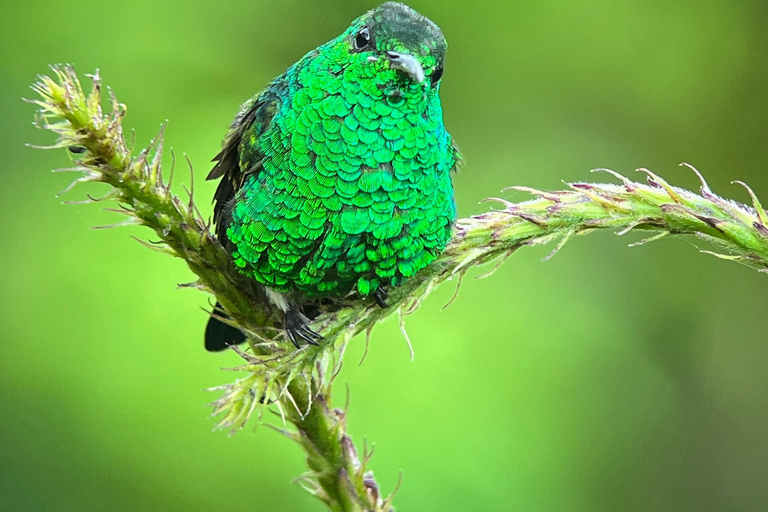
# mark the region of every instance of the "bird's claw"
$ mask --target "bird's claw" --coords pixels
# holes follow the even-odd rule
[[[387,302],[388,297],[388,293],[382,288],[377,288],[374,294],[374,298],[377,304],[383,309],[389,308],[389,304]]]
[[[289,339],[296,348],[301,348],[300,340],[302,340],[307,344],[318,346],[320,341],[322,340],[322,336],[314,331],[309,326],[309,319],[297,309],[290,308],[285,312],[284,328]]]

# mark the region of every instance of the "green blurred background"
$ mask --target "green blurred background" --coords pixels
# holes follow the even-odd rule
[[[97,69],[129,108],[125,126],[135,128],[137,144],[143,146],[168,118],[167,145],[187,154],[195,166],[198,202],[207,212],[215,184],[202,182],[237,106],[310,49],[340,33],[351,20],[375,4],[367,1],[169,1],[7,0],[0,4],[0,327],[0,510],[52,510],[316,511],[323,507],[290,481],[305,469],[300,449],[266,427],[233,436],[215,432],[205,404],[217,396],[202,389],[236,378],[218,368],[238,363],[235,354],[211,355],[201,349],[208,296],[175,287],[193,277],[181,262],[145,250],[128,235],[149,236],[143,229],[88,230],[117,219],[96,206],[63,206],[56,196],[72,176],[48,172],[68,164],[65,151],[45,152],[23,147],[24,142],[51,143],[51,135],[33,129],[28,86],[50,63],[73,62],[82,74]],[[366,362],[357,366],[365,342],[356,339],[335,388],[342,403],[347,382],[351,391],[350,429],[356,442],[375,441],[374,470],[385,491],[404,480],[395,504],[403,511],[519,510],[524,511],[768,511],[768,316],[765,311],[768,276],[698,253],[696,240],[669,239],[631,250],[625,246],[640,236],[598,233],[574,240],[550,262],[540,262],[551,248],[521,250],[489,280],[465,280],[459,299],[446,311],[440,310],[454,292],[447,283],[407,323],[417,356],[412,363],[394,320],[376,328]],[[460,214],[466,216],[488,208],[477,201],[513,184],[559,189],[562,180],[594,180],[588,169],[607,166],[625,173],[645,165],[681,186],[696,187],[693,174],[676,166],[682,160],[696,165],[719,193],[746,201],[746,193],[728,182],[741,178],[768,201],[768,63],[768,4],[764,1],[594,0],[590,1],[466,2],[414,0],[412,5],[441,25],[451,45],[442,92],[446,122],[468,161],[455,181]],[[63,198],[72,201],[104,189],[84,186]],[[524,200],[525,194],[506,192],[505,199]]]

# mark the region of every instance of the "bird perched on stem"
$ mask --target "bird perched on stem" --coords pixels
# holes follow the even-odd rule
[[[325,298],[349,296],[372,297],[384,308],[389,287],[398,286],[434,260],[446,247],[456,215],[451,173],[461,158],[444,126],[439,92],[447,44],[438,26],[406,5],[389,1],[357,18],[343,34],[309,52],[256,96],[244,104],[233,123],[208,179],[221,179],[215,194],[214,218],[218,240],[227,248],[240,271],[263,285],[270,301],[283,311],[286,334],[295,345],[318,342],[320,338],[310,327],[302,305]],[[216,351],[246,340],[243,333],[212,315],[206,330],[206,349]]]

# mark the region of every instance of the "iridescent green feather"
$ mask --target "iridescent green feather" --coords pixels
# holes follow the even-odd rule
[[[368,296],[380,287],[397,286],[430,263],[446,247],[456,215],[451,176],[459,157],[444,126],[439,95],[440,82],[429,78],[442,63],[446,43],[436,26],[401,4],[386,4],[355,21],[341,36],[310,52],[269,85],[263,93],[243,108],[260,122],[234,128],[240,138],[237,148],[240,182],[227,221],[226,235],[235,263],[246,274],[276,291],[297,293],[306,297],[343,296],[354,290]],[[427,76],[421,83],[394,67],[382,54],[388,50],[416,56]],[[355,51],[354,38],[365,25],[377,28],[376,48],[371,51]],[[271,116],[259,115],[264,104],[269,106]]]

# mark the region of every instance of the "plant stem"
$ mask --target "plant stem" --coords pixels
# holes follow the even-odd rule
[[[720,252],[705,251],[724,259],[743,262],[764,271],[768,268],[768,217],[754,194],[747,186],[753,208],[715,196],[695,169],[702,183],[699,194],[674,187],[646,169],[647,184],[637,183],[610,171],[622,184],[569,183],[569,190],[546,192],[517,186],[537,198],[517,204],[498,199],[500,209],[458,221],[448,249],[424,270],[389,293],[390,308],[380,308],[370,300],[349,300],[317,317],[312,328],[324,336],[323,346],[293,350],[279,327],[279,317],[255,283],[239,274],[192,201],[193,189],[185,202],[173,193],[162,172],[162,131],[149,147],[134,157],[128,149],[121,130],[125,107],[111,97],[111,112],[104,114],[101,107],[101,88],[98,74],[93,77],[93,90],[86,95],[72,67],[53,67],[55,78],[43,77],[32,87],[43,99],[32,101],[41,108],[37,125],[59,135],[54,148],[81,147],[85,150],[74,169],[85,174],[75,182],[101,181],[113,187],[104,199],[115,199],[128,219],[124,224],[142,224],[152,229],[161,241],[149,247],[182,258],[199,279],[191,285],[212,293],[249,337],[250,346],[246,351],[236,350],[245,362],[240,368],[247,376],[216,389],[225,391],[213,405],[215,414],[221,414],[220,427],[238,430],[254,411],[273,406],[295,430],[281,429],[306,451],[309,472],[298,481],[335,511],[391,511],[391,495],[383,499],[372,474],[366,470],[369,454],[364,453],[361,462],[346,430],[346,413],[330,406],[331,387],[347,342],[358,333],[369,332],[379,320],[393,313],[410,314],[436,285],[453,276],[461,277],[470,267],[505,259],[520,247],[559,240],[555,253],[573,236],[597,229],[611,229],[623,234],[631,230],[656,230],[648,242],[666,235],[693,235],[712,243]]]

